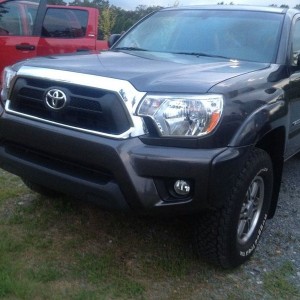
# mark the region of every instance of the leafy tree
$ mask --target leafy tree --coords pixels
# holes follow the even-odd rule
[[[112,9],[108,7],[109,8],[104,8],[101,13],[99,23],[100,31],[102,32],[104,39],[108,39],[109,35],[110,36],[112,28],[114,27],[116,19],[116,16]]]
[[[81,6],[92,7],[97,8],[101,10],[102,9],[108,8],[110,5],[108,0],[91,0],[93,1],[87,0],[73,0],[73,2],[70,2],[69,5],[74,6]]]
[[[67,3],[62,0],[47,0],[47,4],[52,5],[67,5]]]
[[[153,12],[162,8],[161,6],[150,6],[150,7],[143,5],[138,5],[134,11],[127,11],[120,8],[119,7],[111,6],[111,8],[114,12],[116,16],[115,23],[115,24],[112,29],[112,33],[120,33],[127,30],[139,20],[145,16]]]
[[[280,8],[289,8],[289,6],[287,5],[281,5]]]
[[[149,14],[162,8],[161,6],[154,6],[138,5],[135,10],[135,14],[137,19],[140,19],[145,16]]]
[[[107,0],[92,0],[91,2],[93,6],[99,9],[106,9],[110,7],[109,1]]]
[[[111,31],[113,33],[120,33],[124,31],[125,31],[132,26],[135,22],[133,19],[134,12],[132,11],[127,11],[118,7],[112,6],[111,7],[111,8],[115,15],[116,16],[115,23]]]
[[[84,1],[78,0],[74,0],[74,1],[69,3],[69,5],[74,6],[84,6]],[[89,4],[88,6],[90,6]]]

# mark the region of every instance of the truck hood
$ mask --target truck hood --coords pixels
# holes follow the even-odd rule
[[[165,53],[143,52],[132,52],[128,53],[120,52],[107,51],[99,54],[80,54],[74,55],[52,56],[25,61],[22,65],[54,69],[101,76],[125,80],[130,82],[137,90],[147,92],[198,93],[203,93],[207,92],[215,85],[228,79],[244,74],[267,68],[269,64],[231,60],[220,58],[205,57]]]

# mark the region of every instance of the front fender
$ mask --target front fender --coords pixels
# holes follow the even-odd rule
[[[254,145],[266,134],[274,129],[286,125],[283,117],[287,114],[285,103],[283,100],[279,100],[273,103],[264,105],[252,113],[244,122],[237,131],[231,140],[228,146],[233,147],[241,147],[249,145]]]

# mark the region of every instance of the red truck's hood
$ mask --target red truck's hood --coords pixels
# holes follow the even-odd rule
[[[138,91],[159,92],[204,93],[208,91],[217,84],[231,78],[248,73],[269,67],[269,64],[246,62],[239,62],[222,58],[200,57],[174,54],[141,52],[130,54],[119,52],[106,51],[99,54],[91,54],[69,55],[41,58],[25,61],[23,65],[38,67],[56,69],[70,71],[126,80],[132,83]]]

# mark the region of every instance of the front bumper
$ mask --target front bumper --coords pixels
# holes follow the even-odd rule
[[[122,140],[117,140],[105,138],[39,122],[4,113],[0,119],[0,167],[19,176],[49,188],[86,200],[93,201],[108,209],[132,210],[138,213],[151,213],[180,214],[193,213],[209,208],[220,206],[229,194],[235,177],[243,163],[249,148],[191,149],[145,145],[138,137]],[[177,179],[187,179],[194,185],[190,196],[182,199],[175,198],[170,191],[170,183]]]

